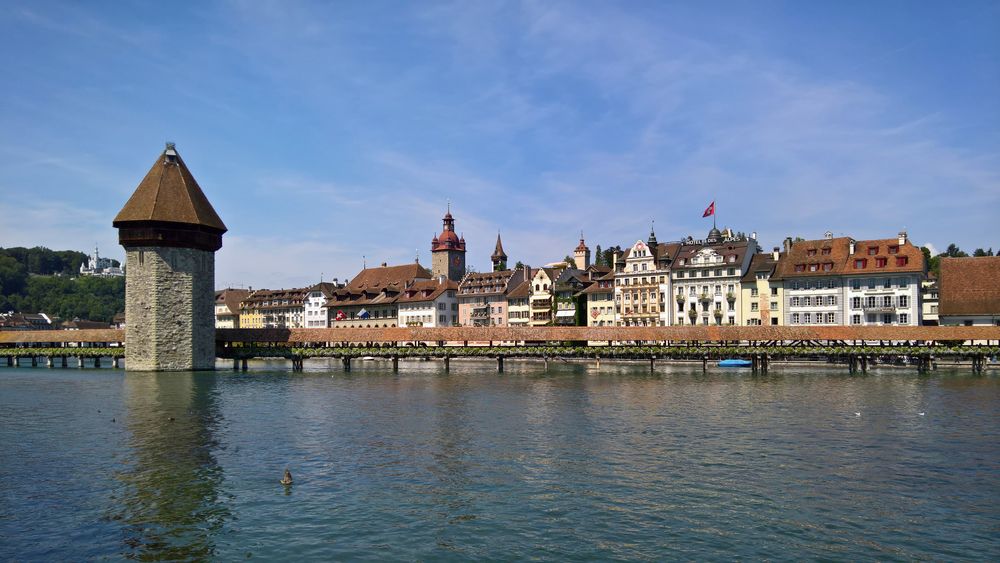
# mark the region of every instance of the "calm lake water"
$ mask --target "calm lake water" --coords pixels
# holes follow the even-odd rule
[[[843,370],[773,367],[769,376],[662,365],[653,376],[644,364],[565,365],[509,362],[500,377],[491,363],[453,361],[450,375],[434,362],[402,362],[399,375],[385,362],[357,362],[349,375],[333,363],[307,364],[305,373],[290,373],[283,364],[252,364],[249,373],[141,374],[110,370],[0,368],[0,560],[162,559],[425,560],[475,559],[614,560],[655,559],[1000,560],[1000,376],[941,370],[929,376],[890,369],[852,378]],[[296,483],[287,489],[278,482],[287,465]]]

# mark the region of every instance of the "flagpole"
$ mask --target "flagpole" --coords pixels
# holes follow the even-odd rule
[[[716,217],[717,213],[715,205],[716,201],[713,197],[713,215],[712,213],[713,219],[713,229],[717,229],[716,221]]]

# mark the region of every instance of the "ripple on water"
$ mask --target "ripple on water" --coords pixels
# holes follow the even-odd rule
[[[124,374],[116,371],[0,369],[0,475],[8,485],[0,495],[0,559],[49,560],[89,558],[200,559],[272,558],[376,560],[393,559],[786,559],[791,554],[824,559],[995,559],[998,554],[1000,458],[1000,386],[995,376],[975,377],[942,371],[930,378],[892,371],[848,378],[836,371],[779,369],[764,377],[708,373],[664,366],[650,377],[643,366],[552,364],[544,375],[536,364],[513,361],[501,378],[486,364],[455,362],[447,376],[432,362],[405,362],[400,375],[372,362],[348,374],[311,364],[303,375],[260,368],[247,374]],[[278,482],[285,467],[292,469],[296,484],[285,489]]]

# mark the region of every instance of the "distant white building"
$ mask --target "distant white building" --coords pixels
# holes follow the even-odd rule
[[[114,266],[112,259],[99,257],[99,250],[95,244],[95,250],[86,264],[81,264],[80,271],[80,275],[90,276],[113,277],[119,277],[125,275],[124,269],[119,266]]]
[[[322,282],[308,289],[303,302],[305,325],[306,328],[329,328],[329,324],[328,313],[326,307],[326,302],[332,297],[334,292],[344,287],[344,284],[338,282],[335,278],[332,282]]]

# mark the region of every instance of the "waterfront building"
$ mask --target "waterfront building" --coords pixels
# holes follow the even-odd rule
[[[932,273],[928,272],[928,277],[921,282],[921,305],[922,309],[921,320],[921,324],[927,326],[935,326],[939,325],[939,291],[938,280]]]
[[[435,280],[416,281],[404,290],[398,298],[398,325],[405,327],[422,327],[426,328],[454,326],[458,324],[458,303],[457,298],[458,284],[442,276]]]
[[[758,253],[754,254],[749,266],[741,279],[740,290],[741,315],[742,323],[749,326],[774,326],[783,324],[783,283],[779,280],[773,278],[781,256],[777,247],[770,253]]]
[[[222,247],[222,236],[227,230],[171,142],[166,147],[114,220],[112,225],[119,230],[119,241],[126,249],[126,337],[128,370],[138,371],[215,369],[214,253]]]
[[[494,252],[491,257],[491,261],[493,266],[493,271],[502,271],[507,269],[507,256],[503,249],[500,235],[498,231],[497,239]]]
[[[241,289],[228,288],[216,291],[215,300],[215,328],[240,328],[241,303],[249,296],[249,290]]]
[[[940,296],[939,315],[941,325],[978,326],[1000,326],[1000,261],[1000,257],[979,257],[951,258],[943,257],[940,264],[939,292]]]
[[[344,287],[344,284],[338,283],[335,278],[332,282],[321,282],[307,289],[303,299],[303,308],[304,324],[305,328],[329,328],[329,322],[326,308],[326,304],[336,290]]]
[[[411,264],[389,266],[384,263],[378,268],[365,268],[354,277],[345,287],[335,290],[326,304],[328,321],[331,328],[381,328],[398,326],[398,300],[403,291],[418,282],[431,280],[433,275],[417,262]]]
[[[466,244],[463,236],[457,235],[454,228],[456,223],[450,212],[450,203],[443,219],[443,228],[441,233],[433,238],[431,243],[432,263],[431,271],[434,278],[442,275],[450,280],[458,282],[463,278],[466,272]]]
[[[94,253],[88,257],[88,261],[80,266],[80,274],[86,276],[113,277],[120,277],[125,275],[123,268],[115,265],[112,259],[99,256],[99,248],[95,245]]]
[[[530,319],[530,307],[529,303],[531,283],[531,279],[525,279],[507,294],[507,309],[508,325],[514,327],[525,327],[529,325]],[[530,277],[530,268],[525,276]]]
[[[857,241],[849,237],[834,237],[828,231],[823,239],[802,241],[785,240],[785,255],[778,266],[776,277],[782,281],[784,289],[784,318],[787,325],[920,325],[920,286],[925,270],[923,253],[908,241],[906,233],[902,231],[896,239],[863,240]]]
[[[124,311],[119,313],[115,314],[112,320],[111,327],[117,329],[124,329],[126,326],[126,319]],[[237,304],[237,315],[238,313],[238,302]]]
[[[553,286],[553,293],[554,315],[553,324],[560,326],[586,326],[586,297],[582,292],[592,284],[584,270],[567,268],[559,276]]]
[[[846,291],[845,287],[845,275],[853,241],[848,237],[835,237],[828,231],[822,239],[797,241],[787,238],[784,242],[784,252],[771,281],[780,281],[783,285],[783,302],[784,316],[782,325],[843,325],[848,318],[845,314]]]
[[[667,326],[671,324],[670,306],[667,300],[671,293],[671,266],[682,245],[676,243],[658,243],[652,230],[646,242],[638,241],[625,251],[622,257],[616,258],[615,271],[615,299],[617,311],[616,323],[621,326]]]
[[[271,290],[267,289],[261,289],[251,292],[241,303],[240,328],[305,328],[304,302],[307,291],[305,288]]]
[[[529,326],[547,326],[553,324],[553,296],[554,286],[559,277],[566,268],[565,262],[561,267],[543,267],[535,271],[531,279],[529,302],[529,308],[531,315]]]
[[[586,301],[586,326],[615,326],[615,276],[613,272],[608,272],[595,279],[593,283],[583,290],[582,293]]]
[[[675,324],[728,325],[742,324],[741,311],[741,280],[758,248],[755,233],[748,236],[733,233],[729,228],[724,232],[713,227],[706,238],[700,241],[689,238],[681,243],[672,262],[668,264],[673,285],[672,294],[676,304],[671,307]]]
[[[526,280],[531,270],[524,268],[513,270],[504,270],[480,273],[474,272],[467,273],[460,282],[458,291],[459,323],[464,326],[506,326],[508,318],[508,294]]]
[[[851,242],[849,259],[844,271],[846,292],[845,307],[847,322],[852,325],[921,325],[921,285],[927,271],[922,251],[910,242],[905,231],[901,231],[896,239],[862,240]]]

